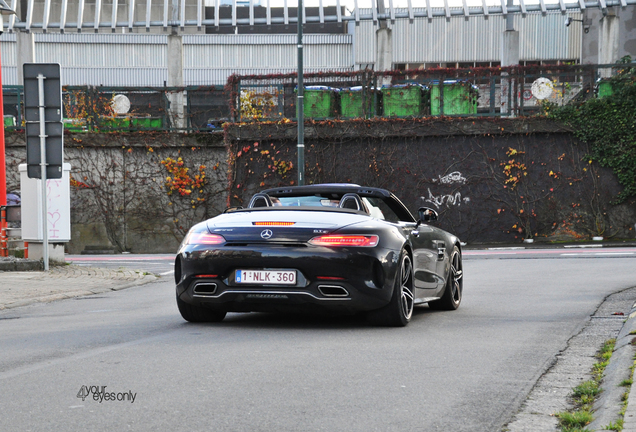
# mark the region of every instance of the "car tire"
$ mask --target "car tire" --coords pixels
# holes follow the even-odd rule
[[[176,300],[178,308],[181,315],[186,321],[195,323],[206,322],[221,322],[225,317],[227,312],[215,310],[189,304],[181,300],[177,294]]]
[[[459,250],[457,246],[455,246],[451,255],[449,273],[443,295],[439,300],[432,301],[428,303],[430,308],[436,310],[456,310],[459,306],[461,302],[463,294],[463,268],[461,252]]]
[[[407,325],[412,317],[414,305],[413,268],[410,256],[404,249],[400,256],[400,265],[397,272],[392,296],[389,304],[382,308],[368,313],[367,318],[372,324],[395,327],[403,327]]]

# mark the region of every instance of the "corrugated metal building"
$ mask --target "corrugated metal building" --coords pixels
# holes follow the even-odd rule
[[[500,15],[486,18],[476,16],[466,18],[459,16],[448,19],[415,19],[412,24],[407,20],[396,20],[394,25],[389,20],[388,25],[392,29],[393,63],[413,65],[430,64],[481,63],[498,63],[500,59],[502,34],[505,29],[505,18]],[[564,26],[564,16],[560,13],[529,13],[524,16],[514,14],[514,27],[520,33],[520,57],[522,61],[537,61],[580,60],[582,26]],[[376,28],[371,21],[365,21],[355,28],[355,60],[357,65],[374,63],[376,46],[374,37]],[[582,14],[571,12],[566,15],[580,20]]]
[[[119,34],[70,34],[36,33],[35,38],[35,56],[38,62],[48,62],[61,63],[63,70],[63,80],[66,85],[147,86],[162,86],[167,78],[167,35]],[[182,36],[184,48],[184,85],[223,85],[232,73],[247,74],[258,74],[292,72],[296,69],[296,37],[292,35],[186,35]],[[308,35],[304,38],[305,50],[305,66],[307,71],[332,70],[341,71],[354,69],[352,43],[353,35]],[[3,84],[17,86],[16,61],[16,35],[8,33],[1,36]]]
[[[145,86],[163,86],[167,79],[168,55],[166,34],[114,33],[35,33],[35,57],[37,62],[59,62],[63,69],[63,81],[65,85]],[[417,18],[411,23],[407,18],[387,23],[392,29],[393,61],[395,67],[421,67],[441,64],[458,66],[497,64],[500,58],[501,36],[505,28],[505,18],[499,14],[487,17],[452,17],[448,19],[435,19]],[[297,64],[297,36],[271,34],[245,35],[182,34],[184,85],[223,85],[231,74],[260,74],[294,72]],[[304,63],[306,72],[352,70],[375,65],[375,31],[377,27],[372,21],[363,21],[358,24],[349,23],[349,34],[307,34],[304,38]],[[520,33],[520,57],[522,61],[579,61],[581,57],[581,26],[574,25],[565,27],[562,13],[529,13],[524,16],[515,15],[515,27]],[[1,38],[3,84],[18,85],[17,71],[16,34],[4,33]],[[580,13],[568,12],[568,16],[580,20]]]

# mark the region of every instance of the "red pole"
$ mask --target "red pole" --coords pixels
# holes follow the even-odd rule
[[[0,119],[2,119],[2,125],[0,133],[0,206],[6,206],[7,202],[6,179],[6,169],[5,146],[4,121],[3,98],[1,71],[1,60],[0,63]],[[0,256],[4,257],[8,256],[6,238],[6,213],[3,208],[0,220]]]

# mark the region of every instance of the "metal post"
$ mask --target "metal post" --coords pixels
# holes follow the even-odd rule
[[[298,160],[297,159],[298,167],[298,185],[304,185],[304,171],[305,167],[304,156],[304,97],[303,70],[303,14],[303,0],[298,0],[298,11],[297,15],[298,21],[298,83],[297,102],[298,138],[298,142],[297,146]]]
[[[41,74],[37,74],[38,84],[39,108],[40,140],[40,155],[41,183],[42,206],[43,256],[44,272],[49,270],[48,236],[47,198],[46,143],[45,114],[44,85],[44,81],[46,78]]]
[[[7,204],[6,197],[7,193],[6,186],[6,171],[5,148],[5,141],[4,120],[3,101],[2,82],[1,71],[0,73],[0,118],[2,121],[2,128],[0,131],[0,206],[3,206]]]
[[[6,206],[0,206],[0,257],[7,257],[8,255],[7,235],[6,232],[7,227],[6,216]]]

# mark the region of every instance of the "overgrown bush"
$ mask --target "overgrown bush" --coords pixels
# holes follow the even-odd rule
[[[611,95],[601,98],[594,98],[578,104],[559,107],[547,105],[546,110],[549,117],[559,120],[571,126],[576,137],[590,146],[589,161],[596,161],[602,166],[611,168],[616,175],[623,189],[615,198],[614,203],[621,203],[631,197],[636,197],[636,67],[624,67],[619,69],[615,75],[609,79],[612,91]],[[631,57],[626,56],[618,63],[625,64],[631,64]]]

